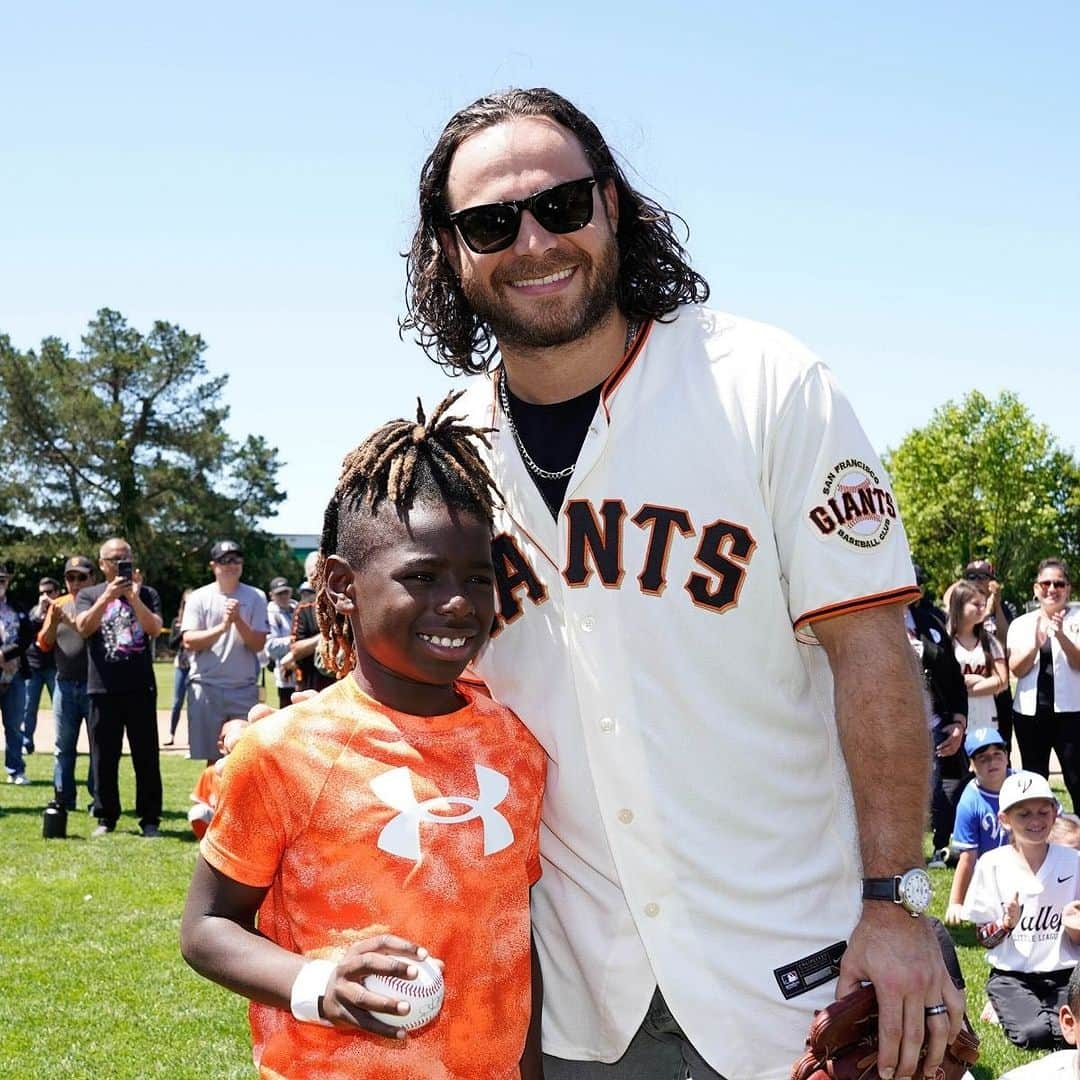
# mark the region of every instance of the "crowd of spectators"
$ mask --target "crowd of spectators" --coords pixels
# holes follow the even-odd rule
[[[45,576],[38,582],[38,602],[27,612],[7,596],[12,571],[0,563],[0,706],[4,720],[6,781],[26,786],[25,756],[36,752],[35,738],[44,689],[49,691],[54,721],[54,792],[56,805],[69,813],[78,809],[77,758],[83,723],[90,754],[84,782],[96,838],[114,832],[122,812],[118,780],[126,739],[136,783],[135,809],[142,837],[160,836],[162,790],[154,660],[159,637],[164,644],[160,594],[143,581],[134,552],[123,537],[102,543],[96,562],[86,555],[73,555],[64,563],[63,582]],[[238,542],[222,539],[211,548],[209,565],[214,581],[200,589],[185,590],[167,636],[175,667],[173,700],[165,746],[173,747],[186,708],[190,754],[212,763],[219,758],[218,737],[226,719],[243,716],[260,697],[267,669],[274,671],[278,706],[286,705],[298,683],[300,664],[312,661],[315,642],[297,641],[291,585],[282,577],[270,582],[270,603],[262,590],[241,581],[245,556]],[[307,580],[301,585],[301,598],[314,599]]]
[[[908,611],[909,638],[923,666],[930,705],[930,728],[936,750],[931,815],[934,847],[930,867],[954,867],[945,922],[953,925],[972,922],[988,958],[987,1007],[982,1018],[1000,1025],[1010,1041],[1023,1048],[1061,1050],[1076,1043],[1072,1008],[1076,1003],[1077,979],[1072,977],[1080,956],[1080,864],[1077,853],[1080,820],[1065,814],[1050,786],[1051,754],[1056,754],[1073,807],[1080,808],[1080,612],[1070,605],[1070,577],[1064,560],[1047,557],[1036,568],[1030,610],[1021,615],[1002,598],[992,564],[985,560],[974,561],[945,593],[943,612],[923,597]]]
[[[935,764],[930,815],[933,843],[930,867],[954,869],[945,920],[950,926],[972,921],[989,958],[987,1020],[1001,1024],[1009,1039],[1025,1049],[1060,1049],[1074,1042],[1078,981],[1073,972],[1080,955],[1080,863],[1076,863],[1080,821],[1070,815],[1059,821],[1060,807],[1047,782],[1055,753],[1074,808],[1080,808],[1080,612],[1072,605],[1068,566],[1050,557],[1037,565],[1030,610],[1021,614],[1003,598],[991,563],[977,559],[945,593],[940,609],[924,594],[906,613],[909,640],[924,670]],[[136,812],[143,837],[158,836],[162,801],[152,644],[163,630],[158,592],[142,582],[130,546],[120,537],[102,544],[97,564],[82,554],[66,559],[62,584],[51,576],[39,579],[37,604],[26,612],[7,597],[11,571],[0,565],[0,699],[5,731],[5,768],[9,784],[26,784],[24,755],[34,753],[37,715],[42,692],[49,689],[56,724],[54,785],[57,800],[68,812],[77,809],[76,744],[85,721],[92,754],[85,782],[96,824],[93,836],[111,834],[121,814],[118,783],[122,740],[126,735],[136,780]],[[184,594],[169,636],[177,678],[166,746],[173,745],[186,701],[191,755],[215,763],[223,724],[255,704],[269,668],[280,708],[296,689],[322,689],[334,679],[320,662],[313,590],[305,578],[296,601],[287,578],[273,578],[266,592],[241,581],[244,559],[240,545],[225,539],[211,550],[212,583]],[[212,769],[200,780],[193,823],[201,833],[213,812]]]

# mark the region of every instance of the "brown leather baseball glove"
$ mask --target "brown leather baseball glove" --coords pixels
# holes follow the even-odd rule
[[[877,1080],[876,1061],[878,1048],[876,995],[872,986],[865,986],[815,1013],[806,1041],[807,1051],[792,1067],[792,1080]],[[965,1072],[978,1060],[979,1040],[965,1016],[963,1026],[956,1040],[947,1047],[942,1063],[937,1072],[936,1080],[961,1080]],[[921,1064],[926,1051],[924,1046],[915,1075],[922,1075]]]

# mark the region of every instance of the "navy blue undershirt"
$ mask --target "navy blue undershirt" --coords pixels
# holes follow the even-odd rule
[[[506,386],[512,415],[518,435],[535,463],[546,471],[557,472],[576,461],[598,406],[603,383],[567,401],[550,404],[528,403],[519,398]],[[557,518],[571,476],[556,480],[538,477],[526,466],[526,470],[543,497],[553,517]]]

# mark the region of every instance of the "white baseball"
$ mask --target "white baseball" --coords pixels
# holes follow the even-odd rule
[[[420,1028],[436,1017],[441,1009],[444,997],[444,982],[440,968],[429,959],[418,961],[414,957],[395,957],[417,967],[418,973],[414,980],[377,974],[367,975],[363,981],[365,987],[381,995],[406,1001],[410,1004],[410,1011],[403,1015],[394,1013],[372,1012],[378,1019],[390,1026],[413,1030]]]

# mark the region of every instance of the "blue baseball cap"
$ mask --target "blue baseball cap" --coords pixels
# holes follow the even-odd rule
[[[980,750],[993,745],[1005,747],[1006,743],[998,731],[990,725],[973,729],[967,734],[964,746],[966,754],[971,757]]]

